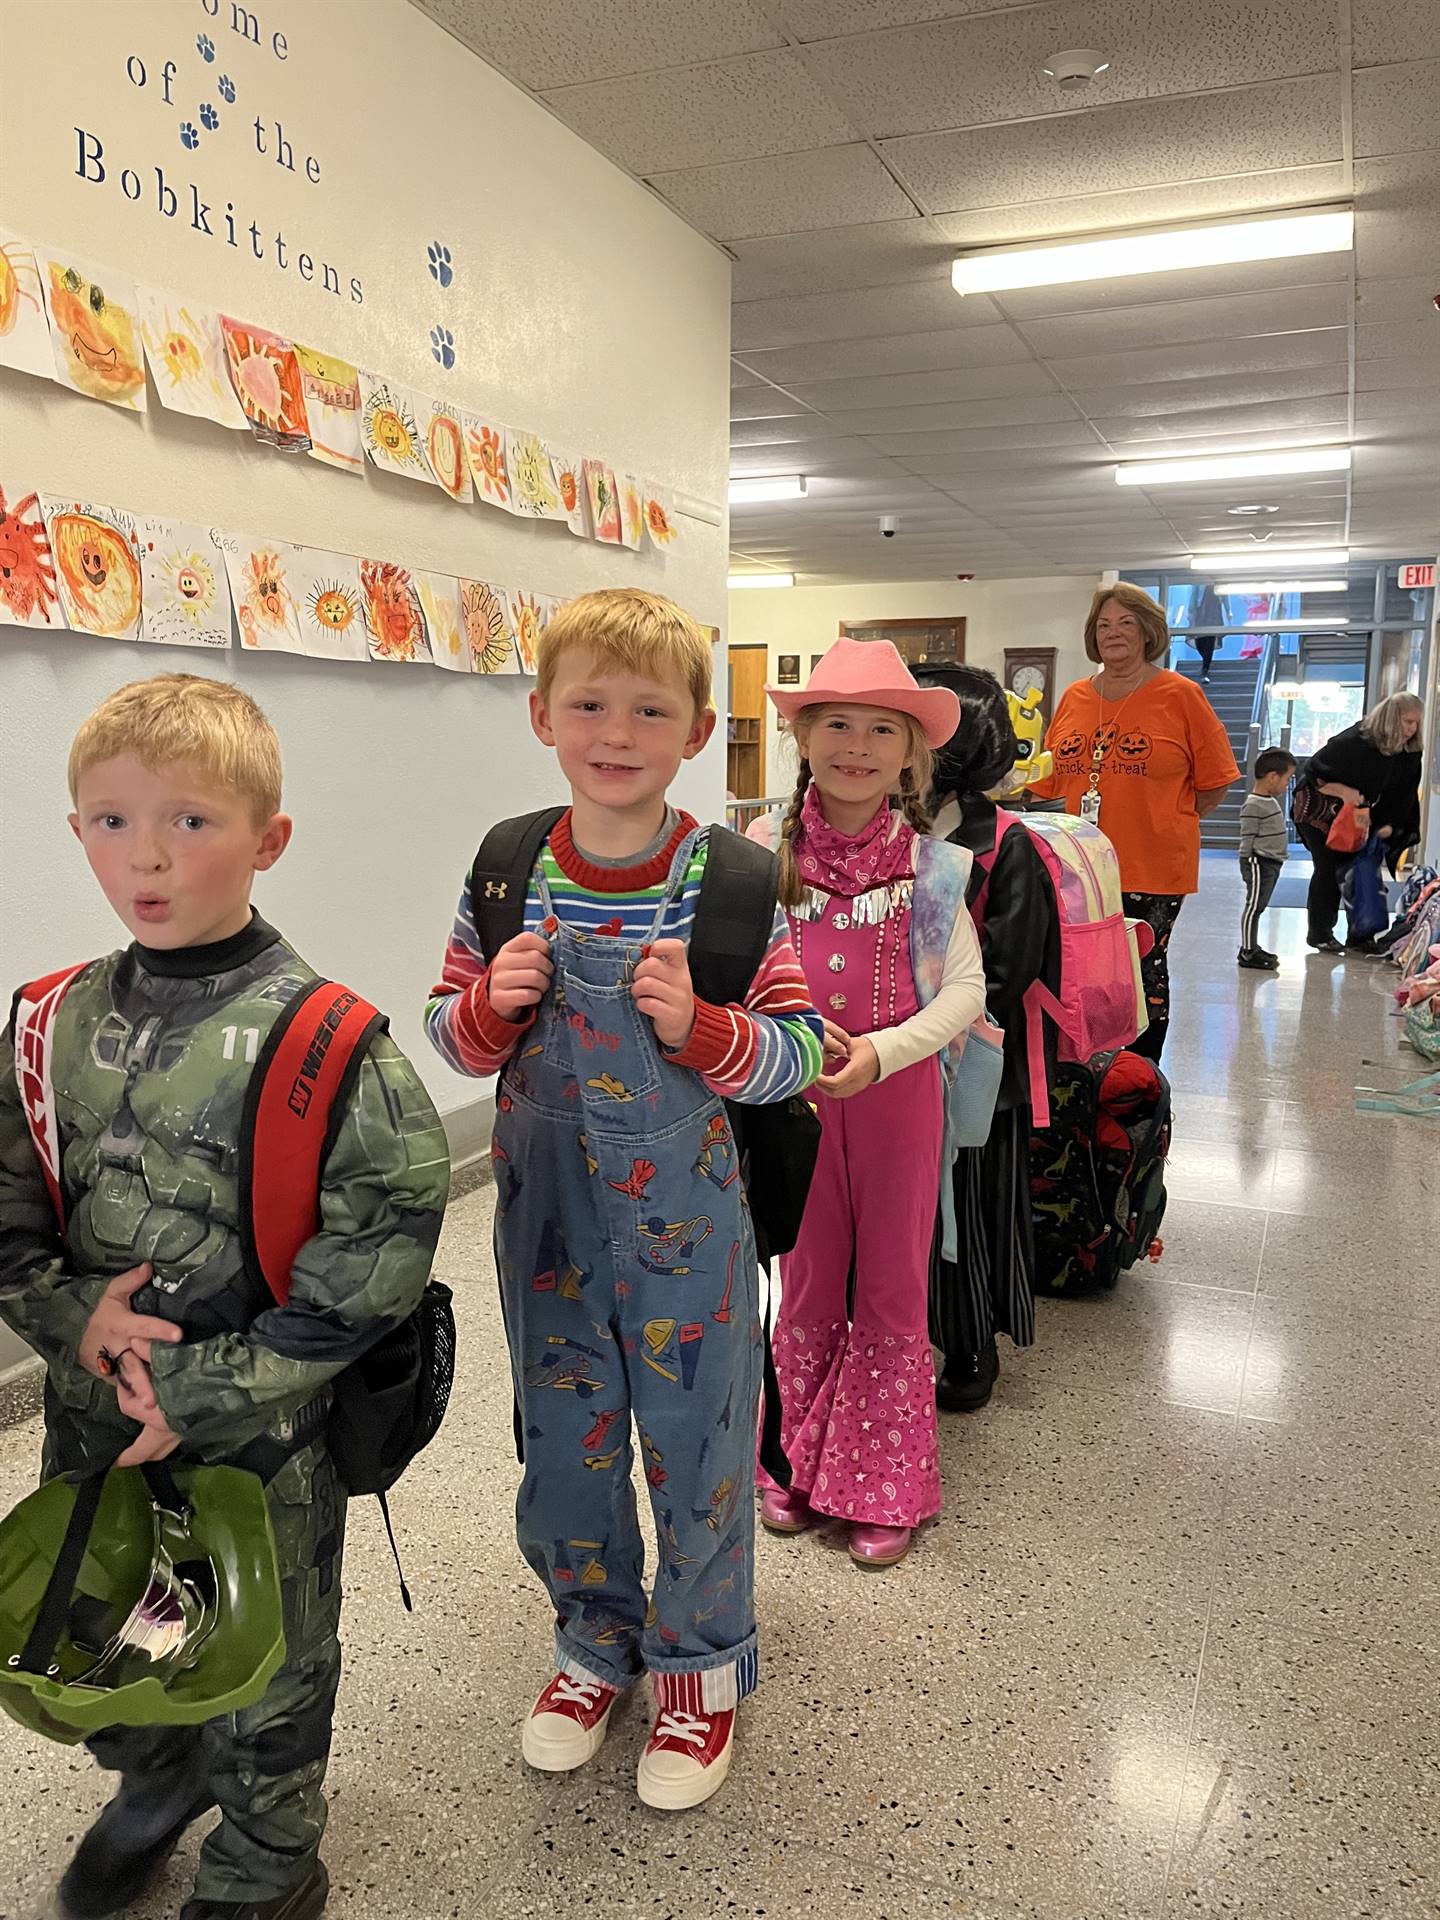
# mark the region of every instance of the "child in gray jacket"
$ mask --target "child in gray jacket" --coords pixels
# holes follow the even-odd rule
[[[1279,957],[1258,945],[1259,921],[1274,891],[1288,853],[1288,827],[1282,798],[1295,774],[1297,762],[1287,749],[1269,748],[1260,753],[1254,765],[1254,785],[1241,807],[1239,857],[1246,890],[1241,926],[1241,940],[1237,960],[1241,969],[1278,970]]]

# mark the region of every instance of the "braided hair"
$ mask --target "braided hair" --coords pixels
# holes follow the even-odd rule
[[[787,909],[798,906],[803,896],[803,886],[794,852],[794,841],[799,829],[805,796],[811,783],[812,774],[808,759],[801,751],[796,788],[782,821],[777,849],[779,865],[778,902]]]

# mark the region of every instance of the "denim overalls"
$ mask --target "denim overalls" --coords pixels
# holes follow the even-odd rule
[[[557,920],[542,872],[535,875],[556,971],[534,1022],[501,1078],[493,1152],[498,1190],[496,1252],[525,1469],[516,1512],[519,1546],[554,1601],[560,1669],[624,1688],[645,1669],[665,1680],[663,1703],[709,1712],[736,1705],[755,1685],[753,1465],[761,1360],[757,1270],[749,1215],[724,1106],[694,1071],[672,1065],[632,996],[630,981],[647,944],[575,931]],[[631,1479],[633,1413],[660,1551],[652,1597],[644,1588],[644,1549]],[[674,919],[697,835],[679,847],[648,940],[660,938]]]

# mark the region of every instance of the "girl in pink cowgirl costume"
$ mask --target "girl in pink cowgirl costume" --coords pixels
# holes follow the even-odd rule
[[[909,1550],[914,1528],[940,1510],[934,1376],[927,1322],[929,1271],[945,1127],[943,1077],[937,1057],[969,1029],[985,1007],[985,982],[973,923],[964,903],[970,854],[926,835],[932,752],[952,737],[961,714],[949,689],[920,689],[891,643],[841,640],[817,664],[804,690],[765,689],[794,732],[800,756],[799,781],[788,811],[755,822],[750,835],[775,847],[781,862],[781,893],[813,1000],[826,1019],[827,1073],[815,1083],[822,1126],[820,1153],[797,1246],[781,1263],[782,1301],[774,1339],[784,1447],[794,1475],[788,1492],[765,1480],[761,1518],[773,1532],[801,1532],[828,1516],[849,1522],[851,1556],[869,1568],[895,1565]]]

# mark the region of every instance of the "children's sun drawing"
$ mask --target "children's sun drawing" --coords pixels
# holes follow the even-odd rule
[[[49,540],[38,507],[38,496],[33,492],[8,507],[0,487],[0,596],[16,623],[28,623],[37,611],[48,625],[51,610],[58,602]]]
[[[173,594],[176,608],[188,621],[199,628],[216,605],[217,581],[215,570],[209,561],[191,548],[164,553],[158,562],[161,576]]]
[[[348,632],[360,615],[359,601],[353,590],[337,582],[317,581],[307,599],[307,610],[316,625],[334,633]]]
[[[464,625],[471,649],[473,671],[484,674],[495,674],[504,671],[513,659],[513,639],[503,600],[486,582],[462,582],[461,602]]]

